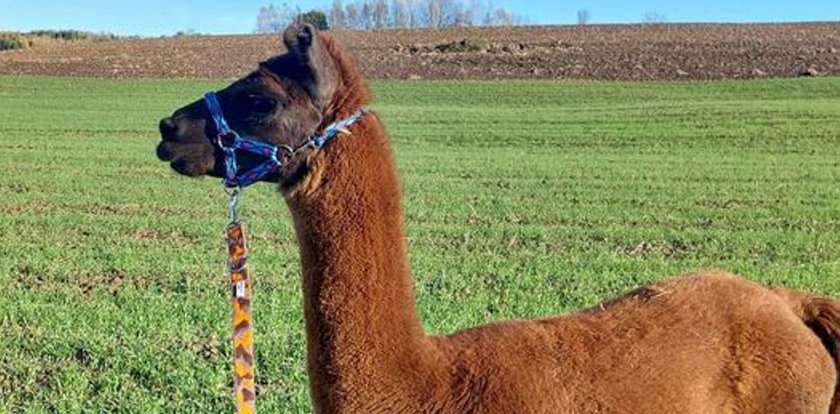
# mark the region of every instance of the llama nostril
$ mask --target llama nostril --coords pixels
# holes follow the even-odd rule
[[[168,118],[164,118],[160,121],[159,128],[161,135],[164,140],[174,140],[178,129],[177,125],[173,121],[171,117],[166,117]]]

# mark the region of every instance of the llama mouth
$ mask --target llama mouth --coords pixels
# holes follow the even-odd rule
[[[209,173],[211,168],[199,162],[192,162],[183,158],[178,158],[170,162],[170,167],[178,174],[190,177],[198,177],[207,175]]]
[[[189,152],[187,148],[174,147],[170,143],[164,142],[160,142],[156,149],[156,155],[159,160],[170,163],[171,168],[178,174],[193,177],[201,176],[213,173],[214,169],[215,161],[212,157],[210,158],[204,157],[204,151],[201,151],[196,154]]]
[[[174,157],[165,142],[160,142],[156,149],[156,155],[159,160],[166,162],[172,161]]]

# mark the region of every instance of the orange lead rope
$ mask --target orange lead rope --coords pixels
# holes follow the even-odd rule
[[[253,340],[253,319],[251,310],[252,286],[247,267],[248,256],[243,225],[236,218],[236,208],[240,189],[231,191],[231,201],[230,206],[231,220],[226,230],[229,257],[228,264],[232,295],[233,321],[234,334],[233,336],[234,388],[236,408],[236,414],[255,414],[255,382]]]

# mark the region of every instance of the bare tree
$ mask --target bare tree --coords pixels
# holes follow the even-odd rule
[[[347,27],[344,9],[341,0],[334,0],[330,11],[329,16],[330,27],[334,30],[339,30],[345,28],[346,25]]]
[[[257,17],[256,32],[262,34],[268,34],[277,33],[282,30],[281,24],[282,24],[279,14],[273,5],[268,5],[270,6],[261,7]]]
[[[511,20],[510,22],[512,26],[522,26],[526,25],[530,23],[529,19],[526,16],[514,13],[511,13]]]
[[[581,26],[589,24],[591,17],[590,13],[588,9],[581,9],[577,11],[577,19],[578,25],[582,25]]]
[[[471,0],[470,7],[471,25],[481,25],[481,20],[484,15],[483,12],[483,8],[484,8],[482,0]]]
[[[390,23],[392,28],[403,28],[407,27],[408,22],[407,7],[405,0],[392,0],[391,11],[392,18]]]
[[[278,32],[283,30],[287,26],[296,20],[298,16],[302,14],[299,6],[293,6],[285,2],[281,6],[276,8],[279,18],[280,28]]]
[[[442,20],[442,7],[441,0],[426,0],[426,21],[427,27],[432,28],[436,28],[441,26]]]
[[[300,7],[284,3],[279,6],[273,5],[261,7],[258,14],[256,31],[260,33],[274,33],[282,30],[290,23],[300,18],[316,14],[327,17],[324,23],[335,29],[364,30],[394,28],[406,28],[425,27],[432,28],[483,25],[507,26],[525,23],[524,18],[501,7],[494,7],[493,0],[470,0],[469,6],[462,0],[333,0],[331,7],[322,11],[315,10],[302,15]]]
[[[455,26],[474,26],[474,17],[472,9],[465,6],[460,2],[456,2],[454,8],[454,22],[453,22]]]
[[[377,29],[383,29],[387,27],[388,23],[388,18],[389,12],[386,0],[375,0],[373,7],[372,18],[373,16],[373,27]]]
[[[645,24],[653,25],[662,24],[666,23],[667,19],[663,14],[655,12],[649,12],[644,15],[642,22]]]
[[[493,0],[487,0],[487,1],[483,9],[482,26],[492,26],[494,23],[494,18],[493,13],[495,9],[494,5]]]
[[[514,22],[514,15],[510,12],[501,7],[494,10],[492,14],[492,25],[497,26],[512,26]]]
[[[460,0],[440,0],[441,8],[441,25],[448,27],[459,27],[471,25],[471,13],[469,9],[465,7],[463,2]]]
[[[418,27],[420,24],[420,0],[407,0],[407,5],[408,27],[411,28]]]
[[[373,12],[374,8],[370,1],[364,1],[360,10],[360,16],[361,28],[365,30],[370,30],[373,25]]]
[[[361,29],[361,26],[359,16],[359,11],[356,4],[352,3],[348,3],[345,8],[345,18],[347,25],[348,29]]]

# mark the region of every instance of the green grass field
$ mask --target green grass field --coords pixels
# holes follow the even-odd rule
[[[840,296],[840,78],[703,83],[489,82],[374,82],[377,108],[390,130],[404,184],[406,220],[421,317],[429,331],[443,333],[494,320],[571,312],[589,306],[641,283],[702,268],[726,268],[756,280]],[[0,413],[230,413],[229,313],[222,233],[226,218],[226,197],[216,179],[192,180],[175,175],[154,157],[157,119],[223,81],[108,80],[1,76],[0,81],[0,282]],[[272,186],[262,185],[247,190],[242,208],[249,226],[254,276],[260,411],[276,413],[309,413],[297,250],[285,206]]]

